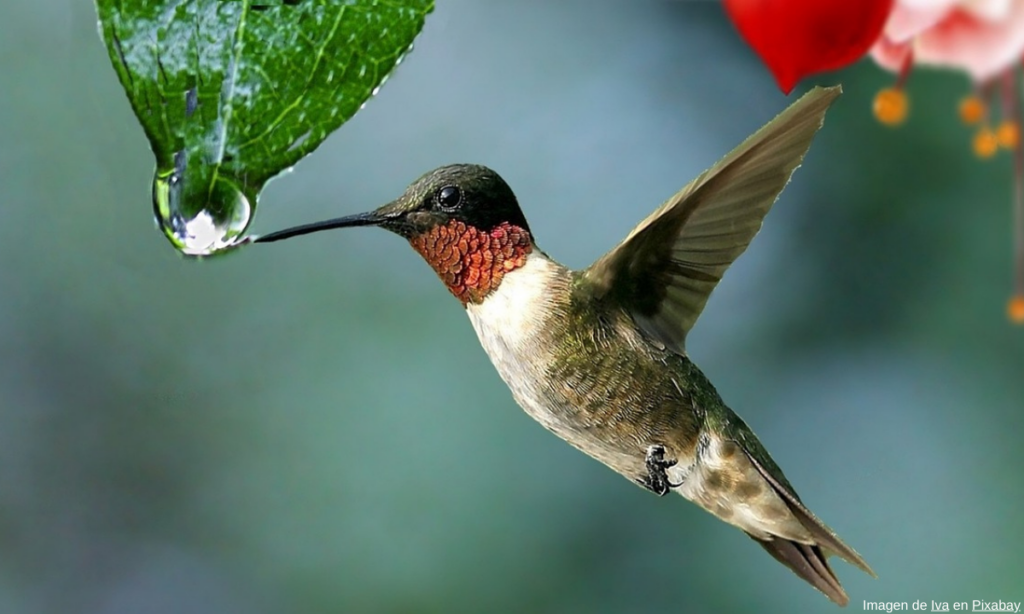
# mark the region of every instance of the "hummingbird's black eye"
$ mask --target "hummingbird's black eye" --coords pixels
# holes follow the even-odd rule
[[[459,206],[462,196],[461,191],[458,187],[452,186],[447,186],[440,189],[436,194],[436,203],[442,208],[448,210],[454,210]]]

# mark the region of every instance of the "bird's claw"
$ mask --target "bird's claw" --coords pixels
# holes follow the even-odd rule
[[[670,460],[665,458],[666,449],[662,444],[654,444],[647,447],[645,458],[645,466],[649,475],[636,479],[638,483],[659,496],[664,496],[671,489],[679,486],[683,483],[671,483],[666,470],[678,464],[676,460]]]

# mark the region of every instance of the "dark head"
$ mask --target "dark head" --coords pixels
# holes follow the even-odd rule
[[[484,166],[459,164],[439,168],[424,175],[411,184],[399,198],[373,211],[280,231],[257,238],[255,242],[270,242],[322,230],[355,226],[379,226],[405,237],[436,271],[449,289],[463,304],[480,302],[496,288],[505,274],[522,266],[533,247],[531,233],[513,192],[498,174]]]

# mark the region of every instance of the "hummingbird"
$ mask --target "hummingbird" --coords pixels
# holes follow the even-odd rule
[[[398,199],[368,212],[279,231],[254,239],[264,243],[329,229],[374,225],[403,237],[422,256],[464,308],[483,347],[518,404],[535,420],[571,445],[660,497],[673,491],[747,534],[770,554],[841,607],[849,599],[826,559],[833,554],[875,576],[866,562],[808,509],[755,434],[728,406],[686,352],[685,340],[723,274],[759,231],[764,218],[802,160],[829,107],[842,90],[838,87],[812,89],[648,216],[618,245],[585,270],[570,270],[542,252],[511,188],[494,170],[472,163],[444,166],[419,177]]]

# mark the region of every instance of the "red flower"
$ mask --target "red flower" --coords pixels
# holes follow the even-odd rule
[[[893,0],[724,0],[725,9],[742,36],[754,49],[770,69],[781,89],[788,94],[799,80],[811,74],[841,68],[858,60],[867,52],[879,37],[893,6]]]

